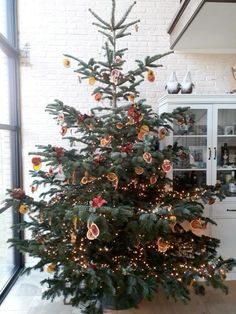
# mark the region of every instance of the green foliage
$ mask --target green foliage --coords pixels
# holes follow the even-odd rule
[[[37,151],[29,154],[42,158],[43,168],[29,172],[33,179],[32,186],[40,191],[39,200],[27,195],[20,189],[7,190],[9,195],[0,212],[10,208],[23,213],[28,209],[28,220],[13,227],[20,233],[30,230],[32,237],[28,240],[10,239],[9,243],[24,253],[39,259],[35,265],[24,270],[28,274],[32,269],[47,270],[54,275],[41,282],[49,287],[43,294],[44,298],[53,300],[61,295],[68,299],[71,305],[81,307],[84,314],[102,314],[105,308],[122,309],[137,307],[142,299],[152,299],[160,287],[165,291],[167,298],[179,299],[186,303],[190,298],[191,285],[196,294],[204,294],[205,290],[199,279],[204,279],[207,284],[227,292],[224,282],[224,275],[236,265],[236,261],[232,259],[224,260],[217,255],[219,240],[204,235],[206,224],[215,224],[212,220],[203,216],[204,204],[223,197],[219,187],[203,187],[186,191],[176,190],[169,176],[174,163],[180,160],[181,154],[188,155],[188,150],[177,143],[164,147],[165,137],[169,135],[174,121],[186,122],[187,108],[177,108],[171,113],[164,113],[160,116],[153,112],[143,99],[138,99],[139,93],[137,88],[144,78],[144,73],[161,66],[157,61],[171,52],[146,57],[144,61],[136,60],[137,68],[124,73],[122,67],[125,61],[116,57],[123,57],[126,49],[116,50],[116,40],[129,35],[128,29],[139,21],[125,22],[135,3],[131,5],[120,20],[116,21],[115,9],[116,1],[112,0],[111,20],[107,22],[90,10],[99,23],[94,23],[107,38],[104,48],[106,61],[96,61],[93,57],[87,62],[66,54],[79,63],[77,71],[85,80],[94,77],[101,85],[97,86],[92,94],[101,93],[104,101],[109,100],[111,106],[98,106],[92,109],[90,114],[84,114],[58,100],[48,105],[46,109],[62,128],[66,128],[67,132],[63,137],[70,142],[70,149],[50,145],[37,145]],[[113,70],[120,70],[118,81],[114,80]],[[118,106],[119,101],[126,103]]]

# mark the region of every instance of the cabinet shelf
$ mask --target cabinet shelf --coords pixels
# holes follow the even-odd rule
[[[175,134],[174,133],[173,138],[181,138],[179,137],[184,138],[205,138],[208,136],[206,135],[190,135],[186,134],[182,135],[181,134],[177,135]],[[236,135],[235,136],[236,138]]]
[[[226,167],[228,168],[224,167],[217,167],[217,171],[236,171],[236,167]]]
[[[236,135],[217,135],[218,137],[225,138],[236,138]]]
[[[206,168],[173,168],[173,171],[206,171]]]

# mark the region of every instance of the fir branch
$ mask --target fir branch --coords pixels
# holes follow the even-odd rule
[[[93,9],[89,9],[89,10],[94,17],[103,24],[107,27],[109,28],[107,29],[111,29],[111,26],[101,18],[93,11],[91,10]]]
[[[140,19],[136,20],[132,22],[128,23],[117,28],[117,29],[126,28],[127,30],[127,28],[140,22],[142,21],[138,20]]]
[[[112,36],[103,31],[99,30],[97,31],[99,32],[107,37],[110,42],[112,45],[113,47],[114,45],[114,41]]]
[[[115,0],[112,0],[112,5],[111,20],[112,30],[114,30],[115,26],[115,12],[116,4]]]
[[[105,30],[109,30],[110,28],[107,27],[99,24],[95,22],[93,22],[92,25],[96,26]]]
[[[115,27],[115,29],[116,29],[120,28],[127,18],[129,14],[133,8],[136,3],[136,1],[134,1],[134,2],[128,9],[124,15],[121,19],[117,24]]]
[[[116,36],[117,40],[119,38],[125,37],[131,35],[131,33],[120,33],[122,34],[117,34]]]

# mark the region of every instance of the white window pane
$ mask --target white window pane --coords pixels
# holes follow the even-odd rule
[[[6,38],[8,37],[7,34],[7,0],[0,0],[0,33],[6,37]]]
[[[12,238],[12,231],[11,227],[13,223],[13,214],[11,209],[9,209],[4,212],[0,214],[0,291],[6,283],[14,267],[13,248],[9,248],[9,243],[7,243],[7,239]],[[6,188],[11,188],[12,184],[12,177],[11,162],[12,158],[11,153],[11,131],[4,130],[0,130],[0,204],[5,198]]]
[[[9,63],[8,58],[0,49],[0,124],[9,124],[10,118],[10,102],[9,83]]]

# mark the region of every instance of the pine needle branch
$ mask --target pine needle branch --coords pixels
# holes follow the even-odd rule
[[[116,29],[120,28],[125,21],[131,11],[136,3],[136,1],[134,1],[134,2],[128,9],[124,15],[121,19],[117,24],[115,27],[115,29]]]
[[[110,28],[107,27],[99,24],[95,22],[93,22],[92,25],[99,27],[105,30],[109,30]]]
[[[89,9],[89,10],[94,17],[103,24],[107,27],[109,28],[107,29],[111,29],[111,26],[101,18],[94,12],[93,13],[92,9]]]
[[[140,20],[136,20],[134,21],[129,23],[121,26],[116,29],[119,29],[126,28],[136,24],[140,22]]]
[[[116,4],[115,0],[112,0],[112,6],[111,21],[112,28],[114,31],[115,25],[115,10]]]
[[[112,45],[114,46],[114,42],[112,36],[108,34],[107,33],[100,30],[98,30],[98,32],[106,36]]]

